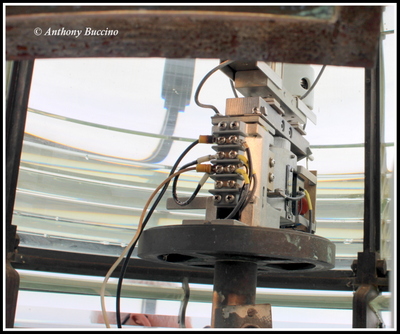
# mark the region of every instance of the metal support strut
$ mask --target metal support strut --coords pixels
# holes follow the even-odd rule
[[[215,265],[214,278],[214,284],[212,306],[212,315],[211,326],[214,328],[227,328],[237,327],[238,318],[236,314],[224,312],[226,306],[249,305],[254,304],[255,300],[257,279],[257,263],[237,261],[217,261]]]
[[[385,265],[384,260],[379,260],[380,254],[381,204],[381,174],[380,165],[381,135],[379,95],[379,56],[374,68],[365,70],[365,176],[364,212],[364,237],[363,252],[358,253],[358,260],[353,262],[353,270],[356,274],[356,278],[355,285],[357,289],[354,295],[353,302],[353,328],[379,328],[384,326],[379,315],[371,311],[370,305],[371,301],[379,295],[377,284],[378,275],[386,275]]]

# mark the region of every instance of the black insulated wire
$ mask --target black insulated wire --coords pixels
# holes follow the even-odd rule
[[[138,237],[136,241],[130,248],[124,260],[123,266],[122,266],[120,274],[118,281],[116,295],[116,313],[117,327],[122,329],[121,315],[120,306],[120,302],[122,286],[123,279],[126,273],[127,266],[130,258],[139,239],[146,225],[150,219],[153,213],[166,191],[169,185],[168,181],[164,186],[147,214]],[[184,150],[175,163],[172,168],[169,175],[173,174],[182,160],[191,149],[199,143],[199,140],[197,140],[192,143]]]
[[[185,201],[183,201],[179,200],[177,193],[177,183],[180,175],[178,175],[174,178],[172,186],[172,195],[174,200],[178,205],[183,206],[190,204],[197,195],[201,188],[201,184],[198,184],[195,190],[189,198]],[[184,169],[197,164],[197,160],[195,160],[182,166],[179,170]]]
[[[249,185],[247,184],[245,184],[242,188],[240,193],[238,202],[234,208],[225,219],[233,219],[238,212],[243,208],[244,208],[243,205],[245,202],[247,198],[248,194],[248,189]]]

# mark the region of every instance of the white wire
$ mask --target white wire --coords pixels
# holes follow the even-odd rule
[[[196,169],[195,167],[187,168],[186,169],[180,170],[171,175],[160,184],[154,191],[149,198],[144,207],[140,218],[137,230],[133,238],[107,273],[103,281],[100,292],[101,302],[101,306],[104,322],[107,328],[110,328],[110,324],[107,313],[105,303],[105,293],[106,285],[110,277],[116,268],[120,263],[134,243],[136,242],[140,234],[147,209],[151,202],[154,197],[161,188],[168,182],[173,178],[182,173]]]

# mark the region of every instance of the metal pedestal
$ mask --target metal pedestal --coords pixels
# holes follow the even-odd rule
[[[167,226],[151,228],[143,232],[139,245],[138,256],[144,259],[155,261],[160,261],[182,266],[197,267],[214,269],[214,281],[212,327],[229,328],[238,328],[253,327],[268,328],[272,327],[270,304],[255,305],[255,301],[258,273],[268,271],[272,272],[283,271],[305,272],[312,271],[328,270],[334,267],[335,251],[335,245],[327,239],[307,233],[281,229],[254,227],[243,225],[203,224]]]

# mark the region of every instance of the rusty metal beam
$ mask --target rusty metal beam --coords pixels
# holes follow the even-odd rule
[[[300,16],[299,12],[281,11],[275,6],[244,6],[242,12],[240,6],[213,7],[191,6],[166,7],[160,6],[147,6],[143,8],[131,6],[118,7],[72,6],[6,6],[6,60],[18,60],[40,58],[83,57],[155,57],[178,58],[207,58],[272,61],[294,63],[339,65],[343,66],[372,67],[375,63],[379,39],[382,6],[335,6],[332,18],[320,18],[316,16]],[[107,34],[113,31],[117,34],[99,36],[85,35],[87,28]],[[82,31],[80,37],[64,34],[71,30]],[[42,30],[40,37],[34,34],[38,27]],[[51,35],[54,31],[59,35]]]
[[[7,92],[6,121],[6,187],[5,191],[6,195],[6,219],[5,223],[6,229],[6,310],[6,328],[13,328],[17,304],[19,284],[19,273],[12,267],[11,262],[15,255],[15,250],[18,245],[17,226],[12,225],[12,216],[14,205],[19,171],[20,159],[23,143],[24,132],[30,88],[34,65],[34,61],[28,60],[26,61],[17,61],[12,66],[11,77]]]

